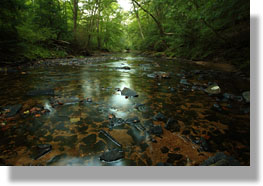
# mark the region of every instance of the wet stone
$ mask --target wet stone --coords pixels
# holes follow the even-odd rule
[[[106,144],[102,141],[100,139],[100,141],[95,144],[94,144],[93,148],[94,152],[99,152],[104,151],[104,150],[106,146]]]
[[[111,119],[110,120],[110,127],[109,125],[110,129],[112,129],[118,127],[125,124],[126,123],[125,120],[124,120],[121,118],[116,118],[115,116]]]
[[[32,158],[35,160],[39,159],[40,158],[52,150],[52,146],[49,144],[39,144],[41,145],[37,145],[36,149],[33,151],[36,151],[32,154]]]
[[[92,98],[87,98],[87,102],[90,103],[92,103]]]
[[[49,135],[44,137],[46,142],[51,142],[53,139],[52,135]]]
[[[5,116],[8,117],[13,117],[14,116],[21,110],[22,106],[21,104],[16,104],[18,105],[7,106],[1,109],[4,110],[2,111],[8,110],[8,111]]]
[[[135,144],[139,144],[143,142],[144,140],[145,142],[145,136],[143,135],[141,135],[141,131],[136,128],[132,126],[128,131],[127,134],[131,136]]]
[[[77,142],[77,135],[72,135],[74,136],[58,136],[54,138],[54,141],[59,141],[60,143],[60,145],[67,146],[71,148],[72,148],[74,147],[76,142]]]
[[[215,105],[214,103],[212,108],[213,110],[221,112],[222,110],[222,109],[220,105],[216,103]]]
[[[64,159],[68,156],[64,153],[63,154],[57,155],[50,159],[47,163],[48,166],[55,165],[53,164],[57,163],[63,159]]]
[[[148,130],[150,130],[154,125],[152,120],[146,120],[144,123],[144,127]]]
[[[115,149],[106,151],[100,156],[100,160],[103,161],[109,162],[118,160],[124,158],[124,152],[121,150],[118,149]]]
[[[99,135],[99,137],[105,140],[107,144],[108,148],[122,148],[122,145],[110,135],[110,134],[103,130],[100,130]]]
[[[233,94],[225,93],[223,95],[224,98],[229,100],[233,100],[235,96]]]
[[[173,151],[175,152],[180,151],[180,147],[176,147],[176,149],[175,147]]]
[[[161,125],[156,125],[152,127],[151,130],[151,134],[158,135],[156,136],[161,136],[163,134],[163,130]]]
[[[172,132],[179,132],[180,130],[180,126],[177,120],[173,119],[174,118],[169,118],[167,122],[166,121],[165,129],[166,129]]]
[[[138,97],[138,95],[135,91],[125,87],[121,92],[121,95],[131,97]]]
[[[160,113],[157,113],[153,118],[153,120],[158,121],[165,121],[166,120],[166,116],[165,118],[164,114]]]
[[[184,157],[180,154],[178,154],[168,153],[168,156],[167,163],[171,163],[172,164],[176,161],[181,159]]]
[[[182,160],[181,160],[177,162],[176,161],[176,166],[186,166],[187,162],[188,161],[184,159]]]
[[[168,148],[165,146],[161,148],[161,152],[164,153],[164,154],[169,152],[169,148]]]
[[[206,151],[206,152],[210,150],[208,142],[202,137],[199,138],[201,139],[194,139],[193,137],[193,142],[196,144],[200,145],[200,149],[197,150],[202,151]]]
[[[146,149],[147,149],[149,145],[147,143],[144,143],[140,144],[140,147],[143,153]]]
[[[140,121],[141,120],[137,117],[132,117],[134,118],[128,118],[126,121],[126,123],[130,124],[139,123]]]
[[[215,84],[213,85],[212,85],[205,89],[205,92],[212,95],[216,95],[221,93],[221,90],[219,86]]]
[[[59,123],[61,124],[56,125],[55,129],[65,131],[69,131],[69,128],[65,127],[65,124],[63,123]]]
[[[184,85],[188,85],[187,86],[191,84],[189,83],[188,83],[187,79],[181,79],[180,82],[180,84]]]
[[[89,146],[93,145],[96,141],[97,137],[95,134],[92,134],[88,136],[82,139],[82,140],[85,144]]]

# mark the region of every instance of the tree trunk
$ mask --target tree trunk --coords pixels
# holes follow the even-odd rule
[[[74,34],[74,41],[76,41],[77,27],[78,12],[78,1],[80,0],[73,0],[73,18],[74,26],[73,30]]]
[[[161,38],[162,41],[166,48],[167,50],[168,46],[167,43],[164,38],[165,34],[163,27],[161,23],[161,22],[158,21],[158,18],[157,20],[153,14],[152,14],[147,10],[140,5],[136,0],[132,0],[132,2],[133,2],[139,7],[146,13],[149,15],[150,15],[157,25],[157,27],[158,27]]]
[[[100,30],[100,12],[101,14],[100,6],[100,2],[101,4],[100,0],[97,0],[98,9],[97,24],[97,45],[99,50],[101,49],[101,45]]]
[[[138,10],[137,10],[135,5],[133,1],[132,3],[134,8],[134,13],[135,11],[136,16],[139,26],[140,32],[142,39],[145,39],[142,29],[141,22],[139,15],[139,14]]]

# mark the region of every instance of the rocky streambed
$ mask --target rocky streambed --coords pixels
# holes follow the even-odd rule
[[[25,65],[19,68],[0,68],[0,165],[22,165],[26,166],[65,165],[102,166],[106,165],[121,166],[164,166],[219,165],[250,165],[250,108],[249,79],[241,73],[177,60],[156,59],[137,56],[130,54],[125,54],[116,56],[74,59],[44,60],[29,66]]]

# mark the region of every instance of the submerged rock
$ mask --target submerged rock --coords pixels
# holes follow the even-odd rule
[[[190,85],[190,83],[188,83],[187,79],[181,79],[180,82],[180,84],[186,85]]]
[[[28,96],[54,96],[55,94],[54,89],[38,89],[36,90],[32,90],[27,93]]]
[[[176,161],[181,159],[184,157],[180,154],[178,154],[168,153],[168,156],[167,163],[171,163],[172,164]]]
[[[105,140],[105,141],[110,143],[114,145],[115,147],[122,148],[122,145],[110,135],[110,134],[103,130],[100,130],[99,137]]]
[[[125,120],[124,120],[121,118],[116,118],[116,116],[114,115],[109,115],[109,117],[110,123],[109,128],[112,129],[115,127],[118,127],[125,124],[126,123]]]
[[[100,160],[103,161],[109,162],[118,160],[124,158],[124,152],[122,150],[116,149],[112,149],[114,150],[110,150],[105,152],[100,156]]]
[[[121,95],[131,97],[138,97],[138,94],[134,91],[130,89],[125,87],[121,92]]]
[[[237,160],[230,156],[225,155],[223,152],[219,152],[214,156],[209,158],[199,165],[202,166],[240,166],[240,164]]]
[[[161,148],[161,152],[164,153],[164,154],[169,152],[169,148],[168,148],[165,146]]]
[[[180,126],[177,120],[173,119],[174,118],[169,118],[167,122],[166,121],[165,129],[166,129],[172,132],[179,132],[180,130]]]
[[[161,125],[156,125],[152,127],[150,131],[152,135],[153,134],[159,136],[161,136],[163,134],[163,130]]]
[[[159,112],[159,113],[156,114],[153,118],[153,120],[158,121],[165,121],[166,119],[165,115]]]
[[[140,121],[141,120],[137,117],[131,117],[133,118],[128,118],[126,121],[126,123],[131,124],[139,123]]]
[[[94,144],[95,144],[97,136],[94,134],[92,134],[88,136],[82,139],[82,140],[86,145],[90,146]]]
[[[52,145],[48,144],[39,144],[41,145],[37,145],[37,146],[34,153],[33,152],[33,156],[32,154],[34,160],[36,160],[40,158],[52,150]]]
[[[16,104],[18,105],[7,106],[1,109],[5,112],[4,113],[6,112],[5,117],[13,117],[14,116],[21,110],[22,106],[21,104]]]
[[[208,152],[210,150],[208,142],[202,137],[198,138],[200,139],[192,139],[193,143],[200,145],[200,149],[197,150],[199,151],[204,151]]]

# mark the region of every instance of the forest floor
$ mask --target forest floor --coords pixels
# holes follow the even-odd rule
[[[228,65],[202,62],[187,62],[183,60],[170,60],[138,56],[133,54],[104,54],[90,57],[41,60],[31,65],[27,64],[16,68],[8,67],[0,69],[0,165],[103,165],[126,166],[135,165],[141,166],[164,165],[184,166],[189,165],[250,165],[250,127],[249,78]]]

